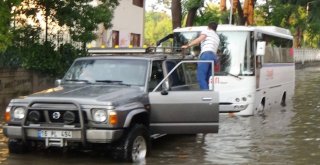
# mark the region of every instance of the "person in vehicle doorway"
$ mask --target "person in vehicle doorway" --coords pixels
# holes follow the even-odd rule
[[[208,24],[208,29],[202,31],[199,37],[195,39],[186,45],[184,45],[180,48],[185,49],[197,45],[201,43],[201,50],[199,60],[213,60],[215,64],[218,63],[217,51],[219,46],[220,40],[220,39],[216,31],[218,25],[214,22],[212,22]],[[211,64],[207,63],[198,63],[197,72],[197,79],[199,83],[200,89],[209,89],[209,79],[212,74]]]

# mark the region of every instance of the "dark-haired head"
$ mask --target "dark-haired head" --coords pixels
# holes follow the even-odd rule
[[[208,29],[209,28],[213,30],[216,31],[218,24],[214,22],[210,22],[208,25]]]

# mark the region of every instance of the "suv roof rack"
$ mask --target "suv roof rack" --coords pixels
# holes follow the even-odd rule
[[[98,55],[108,55],[127,54],[143,54],[147,53],[152,54],[168,54],[173,55],[173,54],[177,55],[181,55],[182,51],[181,52],[181,48],[171,47],[156,47],[138,48],[102,48],[96,47],[98,48],[89,48],[87,52],[93,56]]]
[[[146,52],[146,48],[90,48],[89,50],[88,48],[88,53],[93,54],[122,54],[139,53],[144,53]]]

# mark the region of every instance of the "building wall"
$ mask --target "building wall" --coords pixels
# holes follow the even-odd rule
[[[112,20],[113,27],[110,29],[106,30],[103,26],[104,25],[100,25],[98,30],[97,31],[97,37],[98,37],[96,41],[90,44],[94,47],[101,47],[101,45],[103,45],[107,47],[112,47],[112,31],[118,31],[119,33],[119,47],[127,47],[130,45],[130,41],[132,38],[132,33],[135,34],[140,34],[140,46],[144,45],[143,44],[144,32],[144,15],[145,11],[144,6],[142,7],[137,6],[133,4],[133,0],[120,0],[119,2],[119,6],[115,9],[113,21]],[[145,0],[143,0],[143,4],[145,4]]]

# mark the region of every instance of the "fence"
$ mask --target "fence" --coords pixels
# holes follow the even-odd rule
[[[294,59],[296,63],[299,63],[304,64],[306,62],[319,62],[320,60],[320,49],[309,49],[305,48],[301,49],[300,48],[296,48],[295,50],[294,48]]]

